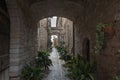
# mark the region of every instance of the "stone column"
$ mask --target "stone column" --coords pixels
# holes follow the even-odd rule
[[[20,68],[21,70],[20,65],[20,58],[21,60],[20,54],[21,50],[20,47],[21,49],[20,41],[20,37],[21,31],[20,33],[21,22],[22,18],[21,17],[22,12],[21,12],[20,8],[19,8],[17,3],[16,0],[6,0],[6,2],[10,18],[10,65],[9,72],[10,80],[20,80],[19,76],[20,72]]]

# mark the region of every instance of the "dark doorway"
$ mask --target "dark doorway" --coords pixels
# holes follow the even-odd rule
[[[89,62],[90,62],[90,42],[88,38],[85,38],[83,42],[83,49],[82,50],[83,58]]]
[[[10,22],[8,13],[6,5],[5,0],[0,0],[0,73],[9,67],[9,50],[10,48],[9,49],[10,43]]]

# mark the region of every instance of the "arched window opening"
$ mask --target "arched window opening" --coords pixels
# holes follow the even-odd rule
[[[51,27],[56,27],[57,23],[57,16],[53,16],[51,19]]]

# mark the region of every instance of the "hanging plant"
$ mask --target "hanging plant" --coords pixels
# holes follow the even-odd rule
[[[105,26],[105,24],[101,23],[97,25],[96,28],[96,40],[95,49],[95,53],[100,53],[101,48],[102,49],[104,42],[104,33],[103,29]]]
[[[115,32],[115,31],[113,27],[113,23],[108,23],[110,24],[106,24],[104,28],[103,27],[104,34],[107,39],[110,39],[114,36]]]
[[[114,36],[115,32],[115,30],[113,28],[113,23],[103,24],[105,23],[101,23],[97,25],[96,28],[96,40],[95,49],[95,53],[100,53],[100,52],[104,45],[104,40],[106,39],[110,39]]]

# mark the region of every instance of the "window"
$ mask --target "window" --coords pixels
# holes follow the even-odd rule
[[[57,19],[56,15],[55,17],[54,15],[51,19],[51,27],[56,27]]]

